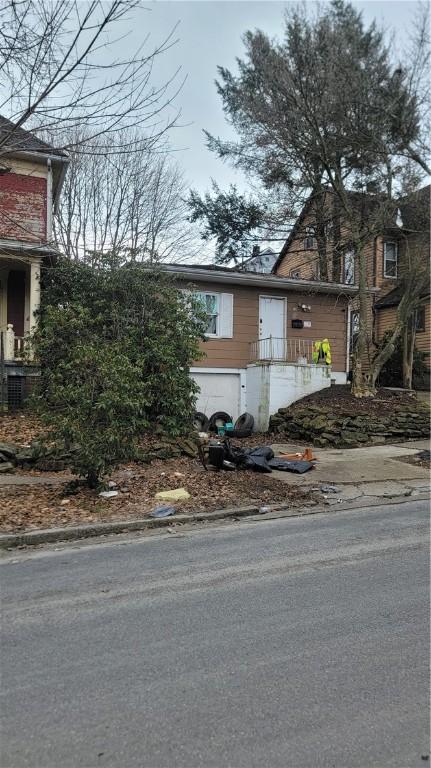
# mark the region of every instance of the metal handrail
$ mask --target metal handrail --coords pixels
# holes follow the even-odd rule
[[[304,364],[313,364],[313,354],[314,340],[301,338],[287,338],[270,336],[256,340],[250,343],[250,362],[265,361],[274,361]]]

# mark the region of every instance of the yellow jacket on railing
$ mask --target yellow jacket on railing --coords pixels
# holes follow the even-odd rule
[[[323,341],[319,340],[314,342],[314,347],[312,355],[313,363],[316,364],[322,364],[331,365],[331,349],[329,341],[326,337]]]

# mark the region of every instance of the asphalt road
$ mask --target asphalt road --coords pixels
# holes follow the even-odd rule
[[[287,768],[372,766],[398,768],[430,765],[420,756],[428,754],[428,503],[413,500],[404,504],[274,521],[246,522],[190,531],[179,537],[166,534],[101,544],[8,553],[1,566],[3,608],[1,657],[3,700],[2,768],[25,766],[52,768],[103,766],[154,768]]]

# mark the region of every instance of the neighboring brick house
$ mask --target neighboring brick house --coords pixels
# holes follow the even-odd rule
[[[408,255],[414,249],[419,252],[424,270],[429,263],[429,238],[425,237],[429,229],[429,215],[430,185],[401,201],[391,225],[386,227],[376,236],[371,236],[364,246],[367,268],[367,282],[369,290],[370,323],[369,354],[373,353],[375,346],[394,323],[398,304],[402,296],[400,281],[404,270],[408,268]],[[319,221],[325,223],[320,228],[320,242],[317,235],[318,228],[315,207],[311,198],[305,205],[281,251],[273,270],[274,274],[297,279],[315,280],[355,285],[358,279],[356,257],[349,239],[349,231],[336,211],[333,194],[327,193],[324,205],[324,214],[319,216]],[[423,303],[416,315],[416,347],[427,355],[428,366],[430,362],[430,313],[429,292],[423,292]],[[355,199],[365,223],[373,215],[374,199],[372,195],[355,194]],[[349,317],[349,335],[353,346],[358,321],[357,299],[351,302]],[[322,277],[322,261],[327,264],[327,273]]]
[[[38,369],[25,358],[25,338],[35,327],[35,314],[40,304],[40,270],[42,262],[55,252],[52,243],[52,219],[54,209],[58,201],[68,162],[67,154],[42,141],[31,133],[15,126],[7,118],[0,117],[0,364],[0,405],[18,406]]]

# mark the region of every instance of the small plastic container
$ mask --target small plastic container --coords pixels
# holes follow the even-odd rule
[[[234,424],[232,422],[228,422],[225,424],[225,428],[226,432],[233,431],[234,429]]]
[[[225,426],[219,426],[217,429],[217,433],[219,437],[224,437],[226,429],[225,430]]]

